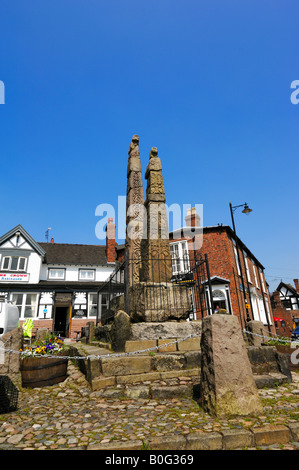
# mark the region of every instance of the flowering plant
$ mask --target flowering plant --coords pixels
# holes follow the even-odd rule
[[[22,357],[34,356],[47,355],[51,355],[56,353],[62,350],[64,346],[64,343],[62,338],[58,336],[52,335],[44,340],[40,340],[36,345],[28,346],[23,350],[20,350]]]

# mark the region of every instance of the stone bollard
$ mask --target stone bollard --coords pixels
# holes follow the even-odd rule
[[[88,338],[87,342],[89,343],[93,341],[95,334],[95,325],[93,321],[89,321],[91,322],[88,322],[86,326],[88,327]]]
[[[125,351],[125,347],[126,341],[130,340],[131,328],[130,317],[123,311],[119,310],[116,314],[111,328],[111,344],[113,351],[118,352]]]
[[[17,328],[1,336],[0,344],[1,349],[0,364],[0,374],[17,373],[20,369],[20,354],[16,353],[23,347],[23,332],[22,328]]]
[[[240,325],[236,316],[218,314],[204,318],[202,322],[201,351],[202,355],[201,364],[200,403],[203,409],[210,414],[218,417],[235,416],[256,415],[262,413],[262,406],[260,402],[257,389],[245,345]]]
[[[246,329],[249,333],[246,333],[247,340],[249,345],[254,346],[261,346],[264,342],[266,338],[264,334],[264,326],[263,322],[253,320],[246,322]]]

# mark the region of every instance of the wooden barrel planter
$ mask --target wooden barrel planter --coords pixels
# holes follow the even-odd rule
[[[65,380],[67,376],[67,371],[68,359],[56,355],[49,357],[37,357],[31,356],[23,358],[21,364],[22,387],[27,388],[33,388],[50,386],[61,382]]]

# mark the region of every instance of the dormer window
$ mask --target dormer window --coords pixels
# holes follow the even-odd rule
[[[5,271],[20,271],[24,272],[26,268],[26,258],[24,257],[4,256],[2,262],[2,270]]]
[[[48,271],[48,279],[59,280],[65,279],[65,268],[50,268]]]
[[[92,282],[95,278],[95,270],[93,269],[79,269],[79,280],[92,280]]]

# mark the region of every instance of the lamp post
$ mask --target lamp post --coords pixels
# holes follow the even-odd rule
[[[241,279],[243,294],[245,304],[246,312],[246,320],[249,321],[250,319],[246,294],[244,281],[241,264],[239,251],[238,246],[238,242],[233,214],[236,209],[240,207],[244,207],[242,213],[249,214],[253,210],[248,207],[247,203],[235,206],[232,206],[231,202],[228,204],[230,205],[230,209],[233,227],[234,234],[235,236],[236,248]],[[248,293],[250,297],[250,293],[248,292]]]

